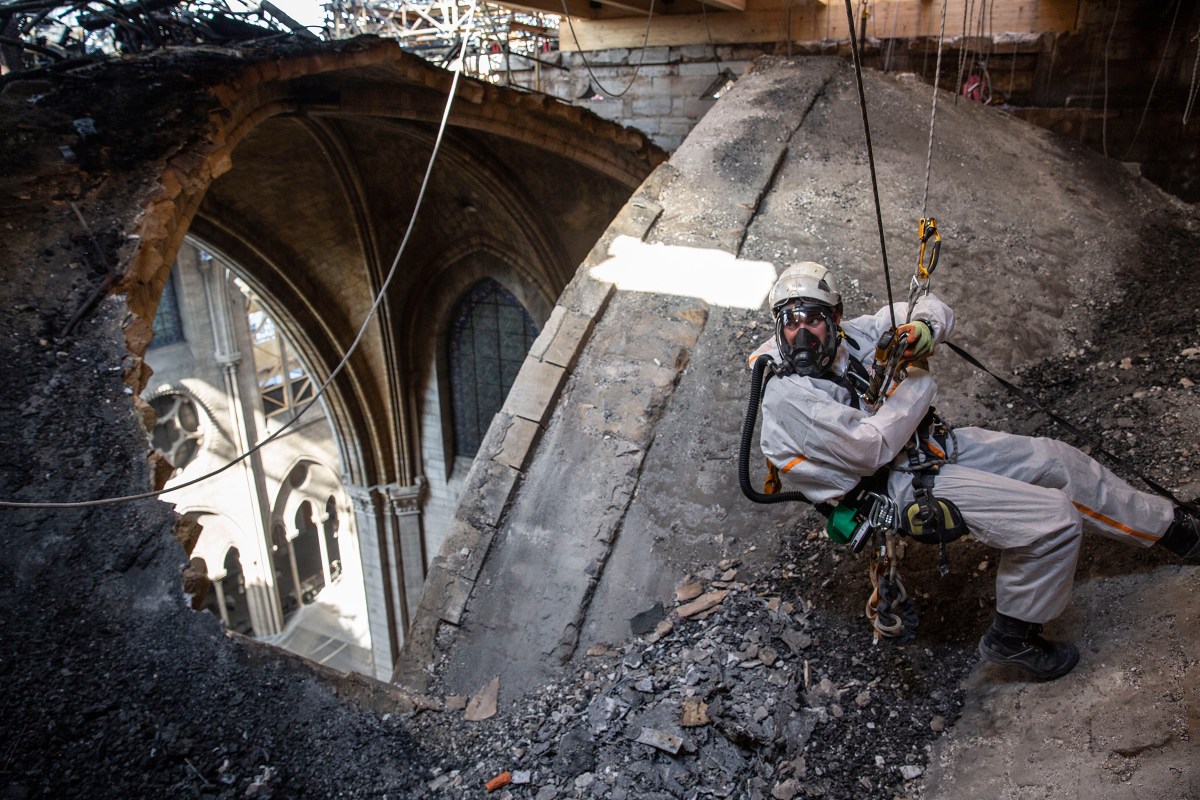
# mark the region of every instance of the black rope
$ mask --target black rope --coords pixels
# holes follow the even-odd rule
[[[850,38],[858,90],[868,158],[883,264],[887,295],[892,327],[896,327],[893,295],[888,262],[878,185],[868,118],[859,47],[854,28],[854,21],[851,0],[845,0]]]
[[[1195,513],[1200,513],[1200,508],[1195,503],[1182,501],[1169,490],[1131,466],[1124,460],[1109,451],[1093,436],[1084,432],[1060,415],[1050,410],[1024,390],[989,369],[970,353],[952,342],[943,343],[970,364],[992,377],[1011,393],[1048,416],[1075,437],[1091,445],[1095,451],[1141,480],[1157,494]]]

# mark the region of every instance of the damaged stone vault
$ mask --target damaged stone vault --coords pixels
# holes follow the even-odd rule
[[[779,608],[778,585],[753,580],[797,558],[795,536],[807,542],[803,555],[825,568],[798,580],[797,597],[823,596],[850,619],[859,615],[866,581],[859,569],[817,550],[819,523],[799,507],[755,507],[739,494],[735,460],[748,391],[747,353],[770,334],[762,304],[775,272],[763,265],[815,259],[840,270],[848,313],[882,306],[886,297],[853,71],[844,61],[761,61],[631,199],[562,296],[472,471],[473,494],[459,507],[454,528],[428,579],[420,614],[401,662],[400,682],[464,697],[499,682],[500,705],[517,709],[568,666],[620,676],[596,697],[640,676],[645,694],[619,728],[632,739],[666,717],[668,735],[688,739],[688,709],[749,683],[783,685],[782,696],[832,679],[838,697],[879,680],[850,655],[850,674],[837,674],[837,660],[794,645],[804,628],[775,625],[773,642],[744,608],[713,623],[696,623],[733,592],[760,596],[759,615]],[[1144,302],[1159,307],[1174,291],[1195,294],[1197,265],[1187,251],[1197,232],[1194,212],[1116,165],[986,109],[948,102],[937,111],[928,212],[939,220],[945,244],[935,290],[959,311],[956,340],[1004,375],[1058,356],[1060,371],[1081,372],[1099,338],[1139,359],[1158,349],[1174,371],[1138,381],[1079,414],[1106,426],[1130,396],[1155,405],[1135,411],[1162,420],[1183,446],[1159,440],[1153,456],[1183,497],[1197,494],[1197,313],[1194,302],[1143,317],[1131,329],[1109,327],[1109,309]],[[1055,792],[1067,773],[1085,772],[1088,793],[1108,796],[1124,741],[1138,741],[1149,763],[1141,785],[1171,793],[1196,781],[1183,721],[1195,712],[1196,604],[1180,595],[1196,576],[1166,567],[1161,592],[1178,600],[1152,670],[1182,701],[1127,724],[1101,700],[1114,674],[1099,663],[1067,689],[1076,711],[1016,711],[1026,690],[1018,679],[984,670],[976,685],[990,709],[973,723],[1052,731],[1067,753],[1028,755],[1028,775],[1003,764],[1032,747],[1017,739],[993,759],[980,746],[939,774],[942,796],[992,795],[1028,779]],[[903,298],[917,253],[931,108],[925,85],[866,76],[893,284]],[[928,642],[954,642],[954,654],[907,667],[959,676],[991,611],[987,552],[966,549],[969,578],[937,583],[928,552],[914,554],[928,611]],[[987,379],[948,353],[937,360],[941,412],[959,424],[984,424],[1033,432],[1039,421],[991,392]],[[1126,608],[1123,633],[1096,645],[1094,658],[1136,662],[1147,641]],[[1103,544],[1087,570],[1093,576],[1142,570],[1155,553],[1110,552]],[[667,701],[659,669],[641,664],[641,647],[677,634]],[[779,752],[796,755],[787,721],[822,706],[819,695],[771,715]],[[825,794],[831,781],[786,762],[775,778],[801,794]],[[867,768],[835,778],[837,797],[906,790],[878,785]],[[862,621],[839,631],[852,653],[871,646]],[[1084,606],[1096,610],[1113,601],[1103,593],[1154,592],[1100,584]],[[772,701],[759,695],[736,724],[753,730]],[[1132,689],[1115,692],[1113,703],[1140,705],[1150,697]],[[635,662],[589,662],[617,647]],[[700,624],[733,635],[733,646],[706,637]],[[928,735],[928,721],[913,716],[913,736]],[[1102,733],[1087,746],[1075,741],[1084,729]],[[755,658],[761,635],[771,669]],[[1071,380],[1051,370],[1047,383],[1059,387]],[[904,692],[942,694],[937,683]],[[1077,616],[1070,634],[1092,635]]]
[[[510,797],[1005,796],[1032,786],[1045,796],[1195,795],[1197,608],[1195,575],[1153,555],[1091,546],[1077,605],[1062,623],[1087,646],[1080,670],[1056,684],[1035,687],[1001,671],[966,670],[990,601],[988,554],[970,543],[956,549],[954,576],[939,585],[928,552],[911,554],[910,585],[923,601],[918,642],[892,651],[873,645],[858,612],[866,591],[860,563],[821,539],[816,518],[797,507],[754,507],[739,494],[735,459],[748,386],[745,356],[768,333],[762,304],[777,264],[811,258],[841,269],[849,309],[873,308],[886,298],[853,72],[836,58],[761,61],[630,198],[563,291],[475,462],[441,553],[434,561],[391,686],[363,679],[342,680],[233,638],[188,611],[178,578],[186,556],[173,539],[170,508],[155,500],[104,508],[0,510],[12,577],[0,589],[6,685],[0,778],[10,796],[482,796],[489,777]],[[1198,304],[1171,301],[1197,294],[1195,213],[1118,166],[981,106],[939,105],[928,213],[938,218],[945,242],[935,289],[959,310],[958,341],[1001,373],[1024,368],[1065,403],[1073,403],[1141,459],[1154,452],[1157,478],[1196,494]],[[81,232],[60,242],[5,247],[4,361],[21,377],[4,384],[4,500],[68,482],[76,496],[116,495],[147,482],[145,438],[121,379],[139,364],[121,335],[128,307],[71,274],[70,255],[91,247],[128,254],[128,242],[92,242]],[[867,93],[894,286],[903,293],[914,256],[929,123],[928,86],[867,74]],[[1013,409],[964,364],[939,355],[940,408],[953,420],[1037,432],[1046,422]],[[73,201],[48,181],[43,216],[50,222]],[[28,244],[39,216],[7,214],[7,224]],[[115,194],[126,234],[133,233],[137,197]],[[1115,416],[1155,420],[1131,437]],[[966,708],[954,724],[964,678]],[[1145,311],[1129,326],[1129,306]]]

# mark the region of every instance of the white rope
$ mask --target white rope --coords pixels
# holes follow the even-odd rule
[[[941,29],[939,35],[937,57],[935,69],[935,78],[933,84],[933,96],[931,110],[931,117],[927,151],[927,161],[921,211],[922,218],[926,217],[927,204],[931,173],[932,156],[939,84],[948,0],[943,0],[941,19]]]
[[[1187,126],[1197,94],[1198,83],[1197,78],[1200,67],[1200,28],[1192,40],[1197,42],[1197,49],[1196,58],[1194,62],[1191,81],[1188,98],[1183,115],[1182,122],[1182,126]]]
[[[1128,161],[1147,116],[1161,72],[1163,64],[1166,60],[1177,19],[1182,0],[1177,0],[1174,13],[1161,57],[1156,68],[1156,72],[1148,94],[1146,103],[1141,114],[1138,125],[1122,160]]]

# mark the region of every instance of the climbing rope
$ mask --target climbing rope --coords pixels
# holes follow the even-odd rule
[[[960,48],[958,68],[955,87],[959,87],[962,85],[965,69],[965,60],[967,52],[969,48],[967,42],[969,34],[969,10],[974,4],[964,3],[963,10],[962,33],[963,43]],[[955,93],[955,104],[957,104],[958,90]]]
[[[941,25],[939,34],[937,55],[933,85],[933,93],[927,152],[927,159],[921,209],[922,218],[926,217],[927,202],[930,183],[933,146],[937,107],[938,91],[938,86],[940,79],[948,0],[943,0],[941,16]]]
[[[865,614],[872,625],[875,643],[885,639],[903,644],[914,638],[919,619],[912,599],[908,595],[897,571],[898,563],[903,558],[904,543],[893,530],[885,534],[885,543],[879,547],[868,568],[868,573],[872,589],[865,606]]]
[[[1188,98],[1182,118],[1182,125],[1186,127],[1190,119],[1191,114],[1197,94],[1198,83],[1197,80],[1198,71],[1200,71],[1200,28],[1197,33],[1191,40],[1197,42],[1197,49],[1196,58],[1194,62],[1190,87],[1189,86]]]
[[[1166,60],[1177,19],[1182,0],[1177,1],[1162,55],[1157,65],[1155,75],[1148,94],[1147,99],[1134,134],[1122,160],[1128,161],[1147,116],[1161,72],[1163,64]]]
[[[889,269],[876,170],[869,124],[858,39],[855,33],[854,16],[850,0],[845,1],[849,32],[864,131],[877,225],[880,243],[887,295],[892,327],[896,327],[892,287]]]
[[[1121,7],[1121,1],[1117,0],[1112,24],[1106,42],[1104,54],[1104,69],[1103,74],[1104,80],[1102,126],[1102,151],[1104,156],[1108,158],[1107,137],[1107,120],[1109,85],[1108,69],[1109,65],[1111,41],[1118,23]]]

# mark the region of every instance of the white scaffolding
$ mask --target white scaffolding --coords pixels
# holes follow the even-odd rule
[[[461,0],[332,0],[325,5],[329,15],[328,34],[336,39],[368,34],[397,39],[402,48],[433,61],[448,63],[461,59],[465,73],[496,83],[512,85],[513,71],[534,75],[534,85],[526,88],[538,89],[541,67],[562,68],[546,60],[546,54],[558,51],[558,16],[513,9],[493,3],[474,3]]]

